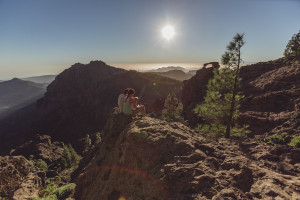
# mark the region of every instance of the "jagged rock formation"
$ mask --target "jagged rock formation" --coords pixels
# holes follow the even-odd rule
[[[211,63],[207,63],[203,64],[203,68],[205,68],[209,65],[212,65],[210,66],[214,69],[215,68],[219,68],[220,66],[218,62],[209,62]]]
[[[242,101],[241,108],[242,114],[241,121],[249,124],[253,134],[262,134],[267,132],[274,133],[282,132],[279,130],[286,128],[290,123],[294,123],[294,127],[290,125],[289,129],[284,131],[290,134],[299,133],[300,129],[299,118],[299,113],[300,99],[300,64],[286,64],[279,62],[274,62],[272,63],[261,63],[244,67],[241,69],[242,85],[242,90],[245,95],[245,99]]]
[[[62,156],[64,152],[64,144],[61,142],[53,142],[51,141],[51,137],[47,135],[36,135],[34,139],[28,141],[22,145],[14,149],[10,152],[10,155],[14,156],[21,155],[26,156],[24,157],[28,158],[32,155],[33,155],[35,159],[40,159],[44,160],[49,166],[51,170],[51,166],[55,166],[55,163],[59,162],[59,160]]]
[[[171,123],[147,117],[134,120],[128,124],[126,120],[120,120],[120,115],[113,114],[109,119],[105,136],[99,150],[95,153],[93,158],[76,180],[75,198],[79,200],[100,199],[112,200],[121,197],[128,199],[155,199],[159,200],[176,199],[180,200],[199,199],[291,199],[300,198],[300,159],[300,150],[282,146],[272,147],[247,141],[240,143],[223,139],[218,142],[213,141],[206,138],[180,123]]]
[[[6,140],[1,141],[0,152],[5,152],[13,145],[20,145],[37,133],[42,133],[46,135],[50,135],[54,140],[68,143],[72,143],[75,148],[79,138],[83,138],[86,134],[90,134],[103,129],[106,120],[112,108],[117,105],[117,97],[124,88],[131,87],[136,90],[136,95],[140,97],[140,103],[145,105],[148,112],[159,112],[163,109],[164,101],[169,92],[174,92],[180,97],[182,82],[148,73],[143,73],[115,68],[107,65],[101,61],[93,61],[86,65],[77,63],[57,76],[53,82],[48,86],[47,91],[44,97],[38,101],[38,107],[33,106],[29,111],[19,113],[0,122],[0,136]],[[18,123],[18,126],[13,125]],[[16,137],[21,135],[23,137]],[[5,142],[2,146],[3,141]]]
[[[4,157],[0,157],[0,195],[1,199],[24,200],[30,200],[34,198],[38,197],[38,192],[42,185],[42,173],[37,172],[32,163],[27,160],[22,156],[6,156]]]
[[[239,120],[240,123],[249,125],[253,135],[274,134],[286,132],[290,135],[299,134],[300,130],[299,118],[300,94],[300,64],[285,64],[280,59],[276,61],[265,63],[260,63],[242,67],[240,73],[242,79],[241,86],[241,90],[245,96],[245,97],[241,103],[241,109],[242,114]],[[213,77],[212,68],[198,70],[197,74],[189,80],[184,82],[182,96],[185,118],[189,121],[192,126],[201,121],[197,120],[197,116],[192,112],[196,105],[203,101],[205,95],[207,82]]]
[[[184,81],[184,84],[182,92],[182,98],[181,98],[183,105],[183,112],[184,116],[189,122],[191,126],[194,126],[201,121],[193,111],[193,110],[196,106],[198,104],[203,101],[206,94],[207,86],[208,82],[213,76],[213,67],[209,67],[211,68],[203,68],[197,71],[196,75],[194,76],[190,79],[186,81]]]

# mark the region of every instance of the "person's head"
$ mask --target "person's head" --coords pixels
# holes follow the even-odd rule
[[[130,88],[126,88],[123,92],[124,95],[127,95]]]
[[[128,97],[133,97],[135,93],[135,90],[131,88],[128,90],[127,96],[128,94]]]

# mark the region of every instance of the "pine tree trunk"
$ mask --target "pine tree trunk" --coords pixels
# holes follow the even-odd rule
[[[239,75],[240,61],[240,47],[239,45],[238,59],[238,63],[236,72],[234,82],[233,92],[232,97],[230,111],[230,113],[226,129],[225,137],[228,138],[230,137],[230,132],[232,124],[232,120],[234,112],[236,96],[237,92],[237,84]]]

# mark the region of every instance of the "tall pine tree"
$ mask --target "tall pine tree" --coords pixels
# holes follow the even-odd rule
[[[239,115],[239,101],[243,98],[242,94],[238,92],[240,80],[239,75],[241,56],[240,50],[244,43],[243,38],[244,34],[236,34],[232,42],[227,46],[227,50],[222,57],[222,64],[226,65],[226,67],[219,69],[214,69],[214,77],[209,82],[207,87],[207,91],[204,103],[199,105],[195,108],[195,112],[204,119],[205,123],[199,126],[198,128],[201,132],[205,132],[213,134],[214,136],[221,137],[223,136],[228,137],[231,135],[243,135],[247,133],[246,127],[238,127],[235,123]]]

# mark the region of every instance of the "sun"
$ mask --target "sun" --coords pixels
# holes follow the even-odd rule
[[[163,37],[167,40],[169,40],[173,38],[175,34],[175,30],[173,26],[169,25],[167,25],[163,27],[161,31]]]

